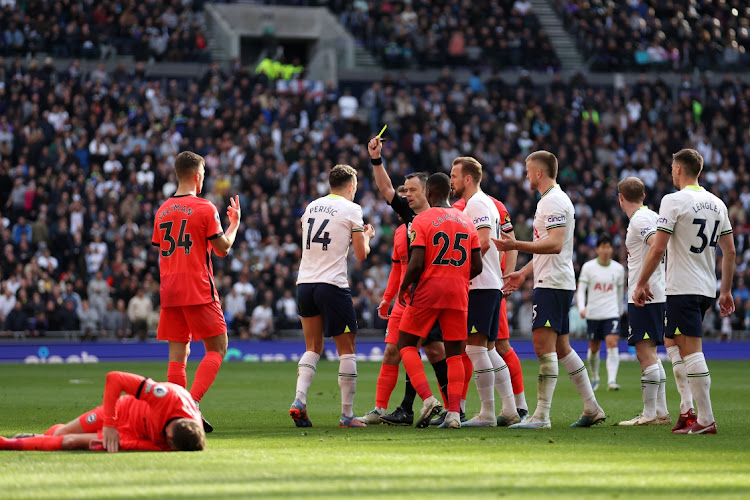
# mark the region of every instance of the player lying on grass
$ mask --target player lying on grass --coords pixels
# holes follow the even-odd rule
[[[116,452],[120,450],[161,451],[199,451],[205,449],[205,433],[202,426],[201,415],[188,391],[176,384],[156,382],[149,378],[125,372],[113,371],[106,375],[103,405],[89,411],[66,424],[55,424],[42,435],[30,434],[19,434],[12,438],[0,438],[0,450],[34,451],[87,450]]]

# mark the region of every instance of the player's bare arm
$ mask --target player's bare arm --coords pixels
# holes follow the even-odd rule
[[[663,258],[665,253],[670,236],[670,234],[664,231],[657,231],[653,237],[649,238],[650,248],[645,260],[642,272],[633,294],[633,300],[635,305],[639,307],[644,306],[647,301],[653,299],[653,294],[650,289],[649,280]]]
[[[525,280],[527,276],[533,272],[533,261],[529,261],[522,269],[503,276],[504,285],[502,289],[503,293],[509,293],[518,290]]]
[[[562,250],[566,228],[564,227],[556,227],[548,230],[548,237],[529,242],[516,240],[515,236],[509,233],[501,233],[501,239],[492,238],[492,242],[495,244],[499,251],[510,251],[515,250],[528,253],[537,254],[559,254]]]
[[[499,257],[502,263],[503,256],[505,256],[505,266],[503,270],[504,273],[510,273],[514,272],[517,262],[518,254],[518,250],[510,250],[501,253]],[[515,234],[513,230],[512,230],[504,234],[507,234],[511,236],[515,239]],[[510,295],[511,291],[503,294],[506,296]]]
[[[482,253],[479,249],[475,249],[471,251],[470,276],[470,280],[482,273],[483,268]]]
[[[364,261],[370,252],[369,240],[374,236],[374,227],[367,223],[364,227],[364,231],[352,232],[352,243],[356,258],[360,261]]]
[[[394,199],[396,192],[382,162],[381,153],[383,144],[382,139],[378,137],[373,137],[368,144],[368,152],[372,160],[376,161],[380,159],[380,163],[373,163],[373,172],[376,184],[380,192],[389,203]]]
[[[222,236],[210,240],[212,246],[216,254],[221,257],[225,257],[234,244],[239,227],[241,216],[241,211],[239,197],[237,194],[236,196],[230,199],[230,204],[227,208],[227,212],[226,213],[230,221],[230,225]]]
[[[406,299],[409,293],[410,286],[418,280],[424,269],[424,265],[425,247],[412,247],[412,251],[404,278],[400,287],[398,297],[399,303],[404,306],[407,305]]]
[[[724,318],[735,311],[735,305],[731,290],[734,272],[736,253],[735,245],[732,233],[721,235],[718,243],[722,253],[722,262],[721,266],[722,274],[719,302],[721,314]]]
[[[484,227],[477,230],[478,237],[480,245],[481,255],[483,256],[489,249],[491,244],[490,229],[489,227]]]

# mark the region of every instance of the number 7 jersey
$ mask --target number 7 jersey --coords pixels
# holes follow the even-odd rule
[[[343,288],[348,288],[347,258],[352,232],[364,232],[364,226],[361,206],[337,195],[329,194],[310,203],[301,218],[302,226],[302,254],[297,283],[326,283]]]
[[[719,198],[699,186],[688,186],[678,192],[664,196],[661,203],[657,225],[657,230],[671,234],[667,249],[666,295],[700,295],[712,298],[716,297],[715,253],[719,238],[723,235],[733,233],[726,206]]]
[[[154,231],[152,238],[152,245],[160,248],[160,298],[162,307],[190,306],[204,304],[220,300],[214,282],[210,253],[212,249],[208,240],[224,235],[216,207],[209,201],[193,195],[170,196],[159,208],[155,215]]]

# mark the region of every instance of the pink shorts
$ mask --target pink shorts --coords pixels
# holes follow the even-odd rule
[[[467,339],[467,311],[463,311],[455,309],[425,308],[420,308],[409,305],[405,308],[400,324],[400,330],[404,332],[412,334],[425,339],[432,329],[437,319],[439,323],[444,341],[459,341]]]
[[[156,339],[177,342],[185,342],[196,341],[227,333],[227,327],[219,300],[211,303],[189,306],[165,307],[161,309]]]

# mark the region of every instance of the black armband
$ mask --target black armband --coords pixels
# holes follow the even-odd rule
[[[370,160],[372,165],[380,165],[383,163],[382,158],[371,158]]]

